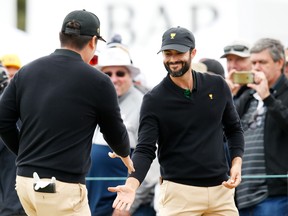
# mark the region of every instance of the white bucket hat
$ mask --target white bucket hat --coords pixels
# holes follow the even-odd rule
[[[140,73],[140,69],[134,66],[129,54],[129,51],[122,45],[121,44],[117,45],[113,44],[115,46],[109,46],[104,50],[99,53],[99,54],[98,64],[94,67],[100,70],[104,67],[109,66],[123,66],[127,67],[131,74],[132,79],[136,77]]]

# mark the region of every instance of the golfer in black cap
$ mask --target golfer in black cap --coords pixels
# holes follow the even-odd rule
[[[84,10],[78,10],[70,13],[65,17],[60,34],[61,49],[57,49],[54,53],[36,60],[23,67],[13,78],[3,94],[0,103],[0,133],[1,137],[10,150],[17,155],[16,163],[17,167],[16,188],[18,195],[27,215],[32,216],[87,216],[91,215],[88,203],[85,178],[90,166],[90,154],[93,134],[96,126],[99,125],[106,141],[122,160],[130,172],[134,170],[132,162],[129,157],[130,151],[128,134],[121,118],[116,91],[109,77],[88,64],[94,54],[98,40],[104,41],[100,34],[100,22],[96,15]],[[19,118],[23,124],[19,132],[16,123]]]
[[[191,67],[192,61],[196,53],[194,35],[188,30],[181,27],[167,29],[162,38],[162,46],[160,50],[163,56],[163,62],[168,74],[160,83],[144,96],[140,114],[139,136],[137,145],[132,158],[136,171],[130,174],[125,185],[107,188],[112,192],[118,193],[113,205],[118,210],[129,209],[134,199],[136,190],[143,180],[154,158],[156,148],[159,160],[161,173],[160,183],[159,216],[175,216],[224,215],[235,216],[239,214],[234,202],[234,190],[241,180],[241,169],[244,146],[243,133],[238,115],[235,109],[229,88],[223,78],[212,74],[193,71]],[[223,143],[223,132],[227,138],[232,160],[230,176],[226,175],[228,171]]]

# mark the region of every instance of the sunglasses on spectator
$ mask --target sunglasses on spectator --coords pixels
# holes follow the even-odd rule
[[[244,50],[248,50],[249,48],[243,45],[235,45],[231,46],[228,46],[224,47],[224,52],[226,53],[232,50],[240,52],[243,52]]]
[[[114,73],[113,73],[109,71],[107,72],[103,72],[110,77],[112,77],[112,74],[114,74],[118,77],[124,77],[126,74],[126,72],[122,71],[117,71]]]

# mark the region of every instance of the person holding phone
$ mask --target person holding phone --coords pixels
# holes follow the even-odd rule
[[[250,59],[250,45],[248,42],[241,40],[235,40],[228,44],[223,48],[224,54],[219,58],[226,58],[227,67],[227,71],[228,73],[225,79],[234,97],[234,99],[237,99],[247,88],[245,84],[240,84],[236,82],[234,82],[233,78],[233,74],[236,72],[247,71],[251,71],[252,67]]]
[[[262,38],[255,42],[250,51],[250,58],[254,75],[254,82],[247,84],[248,90],[243,93],[237,100],[235,105],[240,116],[244,131],[245,145],[245,152],[243,157],[242,176],[263,176],[251,179],[243,178],[242,182],[236,189],[236,199],[239,210],[241,216],[254,216],[258,215],[265,216],[277,215],[288,216],[288,195],[287,178],[280,178],[276,175],[286,175],[288,168],[288,117],[288,81],[284,74],[285,64],[285,59],[284,48],[282,44],[279,40],[271,38]],[[271,175],[276,178],[265,178],[266,175]]]

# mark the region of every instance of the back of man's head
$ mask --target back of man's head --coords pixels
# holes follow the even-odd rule
[[[96,36],[98,40],[101,40],[105,42],[105,41],[100,34],[100,22],[97,16],[94,14],[85,10],[76,10],[71,12],[65,17],[63,21],[62,26],[60,33],[60,37],[61,47],[72,47],[78,50],[82,50],[83,48],[93,36]]]
[[[207,72],[211,72],[215,74],[217,74],[223,77],[224,79],[225,77],[225,72],[223,67],[220,62],[214,59],[204,58],[199,61],[206,65],[207,69]]]

